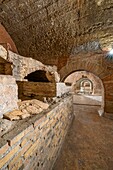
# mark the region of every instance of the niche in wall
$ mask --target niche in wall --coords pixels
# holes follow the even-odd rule
[[[46,71],[42,70],[38,70],[36,71],[31,73],[24,77],[26,78],[23,78],[29,80],[27,81],[38,82],[49,82],[49,81],[46,76]]]

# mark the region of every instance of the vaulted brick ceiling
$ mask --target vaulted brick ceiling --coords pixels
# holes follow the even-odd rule
[[[101,48],[105,47],[106,48],[110,47],[113,43],[113,0],[0,0],[0,21],[4,26],[14,41],[20,54],[29,57],[35,58],[47,64],[61,64],[60,61],[63,63],[70,55],[72,51],[73,47],[78,46],[87,42],[96,42]]]

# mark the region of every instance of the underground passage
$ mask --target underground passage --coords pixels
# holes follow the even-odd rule
[[[25,1],[19,0],[0,0],[0,170],[113,170],[113,4],[112,0],[93,0],[89,1],[81,0],[53,0],[29,0]]]

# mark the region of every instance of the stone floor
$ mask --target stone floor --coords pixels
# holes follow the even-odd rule
[[[82,105],[74,104],[74,108],[75,118],[69,130],[62,148],[59,156],[53,168],[53,170],[113,170],[113,120],[107,119],[103,117],[99,117],[97,110],[98,110],[100,106],[94,106]],[[76,96],[75,99],[76,101]]]
[[[76,104],[81,104],[85,105],[83,104],[88,105],[95,105],[96,106],[101,105],[102,100],[101,97],[102,96],[97,96],[89,95],[91,96],[85,95],[73,95],[73,103]]]

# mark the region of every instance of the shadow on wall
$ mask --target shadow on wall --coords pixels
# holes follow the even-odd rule
[[[46,71],[42,70],[38,70],[36,71],[31,73],[24,77],[26,78],[23,78],[29,80],[27,81],[38,82],[51,82],[47,79],[46,75]]]

